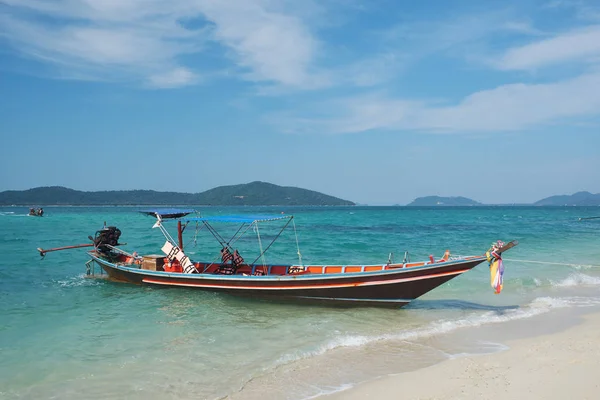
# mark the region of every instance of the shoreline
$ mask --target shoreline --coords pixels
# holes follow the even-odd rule
[[[358,384],[348,389],[317,397],[320,400],[391,399],[469,399],[504,398],[583,399],[597,399],[600,387],[596,374],[600,367],[600,311],[595,307],[591,313],[579,315],[576,323],[561,330],[539,331],[532,336],[507,338],[503,343],[509,346],[507,350],[490,354],[470,355],[452,358],[426,368],[382,377]],[[541,324],[547,324],[558,315],[550,316]]]

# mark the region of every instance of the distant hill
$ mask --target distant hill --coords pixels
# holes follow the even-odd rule
[[[600,194],[593,194],[587,191],[583,191],[570,195],[560,195],[548,197],[538,201],[533,204],[536,206],[600,206]]]
[[[417,198],[412,202],[407,205],[410,206],[477,206],[482,204],[474,200],[468,198],[462,197],[451,197],[429,196]]]
[[[222,206],[293,205],[323,206],[346,205],[356,205],[352,202],[314,191],[293,187],[284,187],[264,182],[256,182],[230,186],[222,186],[200,193],[161,192],[149,190],[107,191],[85,192],[58,186],[50,187],[41,187],[20,191],[8,191],[0,192],[0,205],[144,205],[218,205]]]
[[[314,191],[293,187],[283,187],[269,183],[256,181],[248,184],[244,184],[218,187],[198,194],[194,204],[209,205],[315,205],[331,206],[334,205],[355,205],[355,203]]]

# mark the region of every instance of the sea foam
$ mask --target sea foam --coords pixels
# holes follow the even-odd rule
[[[596,277],[588,275],[581,273],[573,273],[566,278],[560,281],[550,281],[552,286],[561,287],[587,286],[595,286],[600,285],[600,277]]]
[[[557,309],[568,307],[586,307],[600,305],[600,298],[590,297],[538,297],[527,305],[519,308],[499,311],[486,311],[482,313],[473,313],[460,319],[440,319],[432,322],[422,327],[410,330],[401,330],[397,332],[379,335],[368,336],[364,335],[342,335],[332,339],[311,350],[300,350],[282,355],[275,364],[276,366],[286,364],[303,359],[319,356],[336,349],[345,348],[357,348],[384,341],[412,341],[424,338],[447,334],[460,329],[477,327],[490,324],[495,324],[530,318]]]

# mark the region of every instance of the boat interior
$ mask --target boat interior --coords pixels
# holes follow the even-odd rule
[[[275,275],[330,274],[370,272],[401,268],[419,267],[449,261],[451,255],[447,250],[443,257],[437,260],[431,257],[429,261],[406,263],[393,263],[373,265],[282,265],[278,264],[264,265],[260,264],[250,265],[243,263],[236,265],[232,263],[212,262],[193,262],[198,273],[210,274],[254,276]],[[163,255],[153,255],[143,256],[121,253],[112,253],[109,261],[117,265],[142,269],[175,273],[184,273],[181,264],[176,260],[171,261]],[[97,254],[106,259],[107,254]],[[466,259],[477,257],[466,257]]]

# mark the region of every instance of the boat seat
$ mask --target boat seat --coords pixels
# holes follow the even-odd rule
[[[233,265],[227,264],[223,264],[216,269],[214,273],[216,274],[227,275],[231,275],[235,274],[236,270],[236,269]]]
[[[307,270],[302,271],[288,274],[289,275],[295,275],[293,276],[300,275],[311,274],[311,272]]]

